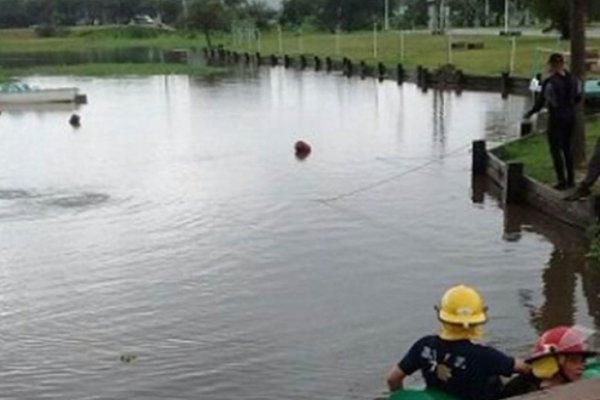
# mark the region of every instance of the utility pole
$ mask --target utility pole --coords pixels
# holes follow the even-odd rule
[[[509,25],[509,0],[505,0],[505,27],[504,31],[506,35],[508,35]]]
[[[187,0],[182,0],[182,12],[184,20],[187,20],[188,18],[188,9]]]

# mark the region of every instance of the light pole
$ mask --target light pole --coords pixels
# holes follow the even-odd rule
[[[509,0],[505,0],[505,30],[504,30],[506,35],[508,34],[509,26]]]
[[[389,30],[389,0],[384,0],[384,30],[387,31]]]
[[[182,12],[184,20],[187,20],[188,16],[188,9],[187,0],[182,0]]]

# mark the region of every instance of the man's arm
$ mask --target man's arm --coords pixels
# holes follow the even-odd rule
[[[395,366],[388,372],[386,380],[388,387],[391,392],[399,390],[403,388],[403,381],[406,376],[406,374],[401,370],[399,366]]]
[[[537,113],[543,109],[546,104],[547,98],[549,93],[547,92],[551,91],[551,85],[546,80],[542,87],[541,91],[537,97],[534,105],[531,110],[528,111],[524,116],[524,118],[530,118],[533,114]]]
[[[527,363],[524,360],[517,358],[514,359],[514,364],[513,371],[520,374],[525,374],[531,371],[531,365]]]

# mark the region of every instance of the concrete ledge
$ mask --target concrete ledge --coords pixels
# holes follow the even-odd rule
[[[509,172],[514,163],[507,163],[498,158],[492,151],[485,150],[485,174],[503,190],[503,203],[523,202],[567,224],[584,229],[595,223],[600,215],[598,209],[600,202],[600,197],[595,195],[583,200],[573,202],[564,200],[567,193],[558,191],[530,177]],[[479,152],[482,146],[478,146]],[[475,149],[473,155],[475,160]]]
[[[590,379],[556,387],[548,390],[544,390],[521,396],[513,397],[510,399],[521,400],[596,400],[600,400],[600,379]]]

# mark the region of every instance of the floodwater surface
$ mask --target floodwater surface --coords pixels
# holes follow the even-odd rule
[[[6,399],[361,399],[372,399],[385,392],[384,375],[418,337],[437,330],[433,307],[446,287],[463,282],[477,287],[488,301],[490,318],[485,340],[508,352],[525,355],[540,330],[561,322],[599,326],[598,275],[585,265],[585,246],[578,233],[528,209],[501,210],[492,184],[470,179],[470,146],[472,139],[504,140],[517,134],[519,120],[529,100],[484,93],[422,92],[414,86],[345,79],[340,76],[275,68],[243,73],[213,81],[180,76],[118,79],[66,78],[29,78],[26,83],[47,87],[78,85],[90,103],[80,108],[9,108],[0,113],[0,391]],[[312,152],[304,161],[294,158],[294,142],[300,138],[312,144]],[[72,128],[67,120],[75,112],[81,115],[81,128]]]

